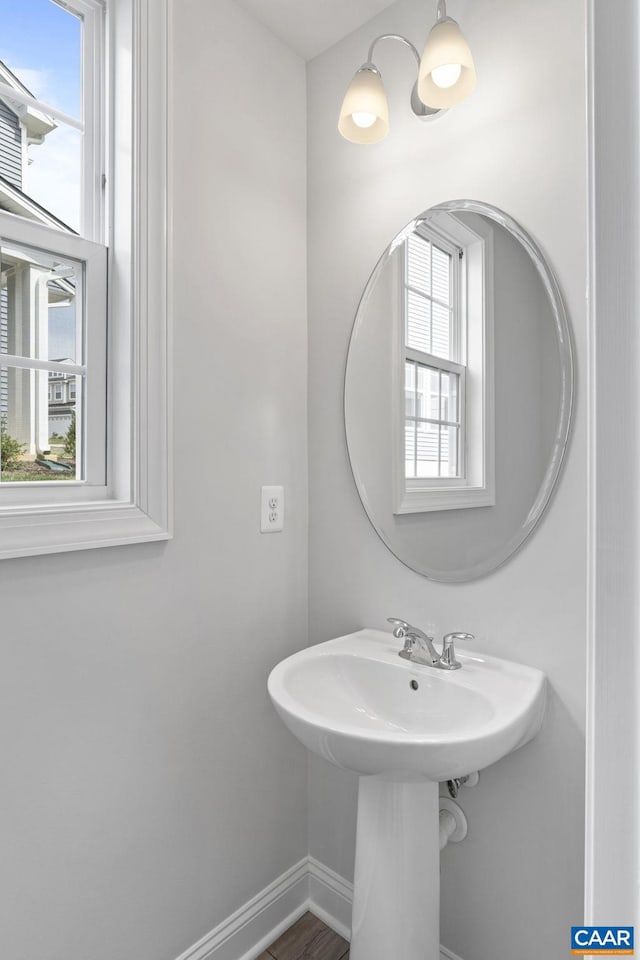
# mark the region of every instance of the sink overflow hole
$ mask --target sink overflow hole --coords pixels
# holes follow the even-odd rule
[[[411,680],[410,683],[410,688],[415,691],[419,689],[419,683],[415,680]]]

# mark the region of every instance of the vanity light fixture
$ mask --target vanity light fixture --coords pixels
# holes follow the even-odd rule
[[[476,85],[476,74],[474,62],[469,46],[457,22],[447,16],[445,0],[439,0],[436,23],[431,30],[424,49],[419,69],[418,92],[422,101],[432,107],[446,109],[456,105],[472,93]]]
[[[396,40],[409,47],[414,55],[419,68],[420,56],[415,46],[403,36],[394,34],[386,34],[376,38],[370,46],[367,61],[357,71],[348,88],[341,109],[338,128],[344,138],[354,143],[365,144],[377,143],[386,137],[389,129],[389,119],[387,99],[381,75],[373,60],[374,51],[377,44],[385,40]],[[440,109],[435,109],[425,105],[418,96],[418,86],[417,81],[412,90],[411,105],[414,113],[419,117],[428,118],[440,113]]]
[[[429,35],[421,58],[415,46],[405,37],[395,34],[387,34],[377,37],[370,46],[367,61],[359,68],[348,87],[341,109],[338,126],[339,131],[344,138],[354,143],[369,144],[378,142],[385,138],[389,129],[389,119],[387,99],[381,75],[373,60],[376,45],[383,40],[396,40],[409,47],[415,57],[418,68],[418,79],[412,90],[411,105],[414,114],[423,119],[431,119],[446,109],[460,102],[473,91],[476,83],[475,68],[471,52],[457,22],[446,15],[446,0],[438,0],[436,22]]]

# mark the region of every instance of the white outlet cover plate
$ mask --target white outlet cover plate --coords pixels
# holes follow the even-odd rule
[[[274,533],[281,532],[284,527],[284,486],[262,486],[261,495],[261,533]]]

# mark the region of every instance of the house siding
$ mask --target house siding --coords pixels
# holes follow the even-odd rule
[[[22,189],[22,131],[17,117],[4,102],[0,101],[0,174],[18,188]]]
[[[18,188],[22,189],[22,132],[17,116],[4,102],[0,100],[0,175]],[[5,287],[0,292],[0,354],[8,352],[8,294]],[[0,367],[0,419],[6,418],[8,414],[8,377],[6,368]]]

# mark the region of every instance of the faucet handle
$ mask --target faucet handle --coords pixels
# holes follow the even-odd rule
[[[407,633],[412,629],[410,624],[401,619],[390,617],[386,621],[394,625],[393,636],[397,639],[404,639]]]
[[[475,639],[475,636],[469,633],[461,632],[453,632],[445,635],[443,639],[443,649],[441,659],[442,664],[449,669],[456,669],[461,667],[460,663],[457,659],[455,653],[455,642],[460,641],[471,641]]]

